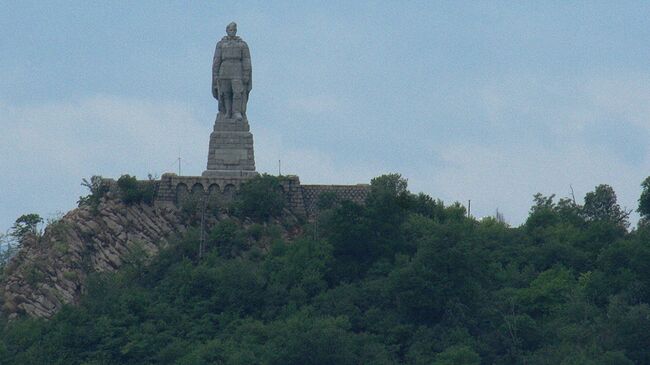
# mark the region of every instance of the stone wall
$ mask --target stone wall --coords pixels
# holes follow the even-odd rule
[[[167,173],[163,175],[158,183],[158,189],[156,197],[156,203],[168,203],[177,205],[191,195],[204,194],[211,196],[220,196],[227,199],[232,197],[239,188],[243,182],[248,181],[251,177],[248,175],[236,176],[236,175],[220,177],[188,176],[181,176],[171,173]]]
[[[86,277],[93,272],[113,271],[121,267],[124,259],[135,248],[140,247],[150,254],[155,254],[171,235],[183,232],[187,227],[178,204],[191,195],[231,197],[249,177],[217,177],[180,176],[165,173],[160,180],[155,181],[157,194],[153,205],[142,204],[126,205],[119,200],[115,180],[105,179],[110,189],[95,211],[87,205],[68,212],[60,221],[49,226],[41,238],[31,237],[24,241],[22,250],[11,260],[0,289],[0,301],[4,312],[12,318],[20,314],[50,319],[65,303],[76,303],[85,286]],[[289,208],[294,215],[310,219],[318,214],[317,202],[321,194],[333,191],[338,201],[349,200],[359,203],[363,203],[369,191],[369,185],[302,185],[298,176],[284,176],[279,180]]]
[[[364,202],[370,190],[370,186],[367,184],[359,184],[355,185],[303,185],[301,188],[303,202],[307,217],[312,217],[318,213],[318,207],[317,205],[319,197],[324,193],[334,193],[338,201],[342,201],[349,200],[361,204]]]
[[[158,188],[156,203],[179,205],[184,200],[191,196],[199,195],[204,196],[217,196],[225,200],[230,200],[243,183],[251,179],[250,175],[220,177],[210,176],[179,176],[168,172],[157,182]],[[359,203],[363,203],[369,191],[369,184],[345,185],[302,185],[298,176],[291,175],[281,177],[280,183],[290,210],[298,216],[310,218],[317,214],[318,209],[317,204],[320,194],[330,192],[335,194],[338,201],[350,200]]]

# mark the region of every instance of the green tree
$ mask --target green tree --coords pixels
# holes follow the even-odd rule
[[[413,198],[411,210],[416,214],[420,214],[426,217],[434,220],[438,222],[443,222],[447,219],[447,215],[445,209],[444,203],[440,200],[435,200],[430,196],[424,193],[420,193]]]
[[[484,294],[483,283],[491,276],[484,257],[480,256],[480,251],[472,247],[472,239],[459,232],[458,226],[445,226],[439,227],[430,222],[431,226],[428,230],[422,230],[423,237],[417,237],[417,252],[404,264],[394,268],[388,275],[387,290],[398,312],[413,323],[433,325],[443,320],[460,321],[476,313]]]
[[[630,212],[623,209],[620,206],[617,202],[617,197],[612,187],[605,184],[601,184],[596,187],[594,191],[586,194],[584,200],[583,212],[587,218],[592,221],[599,221],[608,222],[625,227],[629,226],[628,219]]]
[[[43,219],[37,214],[31,213],[33,214],[28,214],[22,215],[16,220],[11,229],[11,235],[18,239],[22,239],[26,234],[39,235],[38,225],[43,223]]]
[[[432,365],[479,365],[481,361],[480,356],[474,351],[470,348],[466,346],[452,346],[437,355]]]
[[[399,222],[403,220],[403,213],[405,209],[408,209],[412,202],[412,197],[407,188],[407,180],[403,178],[398,174],[388,174],[371,179],[370,192],[366,200],[366,203],[369,211],[378,218],[388,218],[385,220],[389,221],[393,218],[399,218]]]
[[[246,247],[246,241],[243,233],[234,220],[227,219],[219,222],[210,232],[208,244],[210,247],[215,248],[220,255],[227,258],[237,257]]]
[[[78,206],[80,207],[84,205],[90,206],[94,210],[96,211],[101,199],[109,190],[109,186],[101,176],[97,175],[93,175],[90,179],[90,181],[84,178],[82,181],[81,185],[85,187],[89,190],[89,195],[85,196],[80,196],[78,202]]]
[[[569,300],[572,291],[575,290],[576,284],[569,270],[562,267],[558,267],[540,273],[530,284],[528,288],[524,288],[520,289],[517,295],[519,302],[525,311],[535,317],[551,313]]]
[[[364,207],[351,201],[343,201],[339,207],[334,210],[333,214],[329,215],[323,225],[324,235],[333,247],[334,260],[330,280],[336,282],[343,280],[354,280],[361,276],[370,266],[379,254],[378,248],[372,240],[373,232]]]
[[[276,217],[280,215],[286,204],[282,187],[279,178],[268,174],[262,174],[242,184],[236,196],[234,205],[235,213],[241,217],[247,217],[260,220],[266,220],[272,217]]]
[[[194,226],[165,240],[157,254],[145,258],[138,249],[123,258],[124,265],[114,272],[90,274],[77,306],[67,306],[48,321],[18,318],[8,322],[0,315],[0,363],[17,364],[407,364],[531,364],[650,364],[650,244],[650,231],[646,225],[629,233],[621,226],[613,192],[604,187],[588,196],[586,210],[571,200],[537,195],[526,225],[513,228],[494,219],[472,220],[460,204],[445,205],[427,195],[408,193],[406,180],[394,174],[374,178],[366,204],[322,198],[323,216],[315,223],[288,231],[280,225],[233,220],[208,220],[207,226],[212,228],[199,261],[200,230]],[[246,201],[251,208],[269,211],[267,203],[257,205],[267,192],[281,192],[271,180],[243,192],[257,198]],[[130,188],[141,190],[137,180],[129,177]],[[24,270],[26,280],[43,272]]]
[[[650,176],[643,181],[641,185],[642,191],[641,195],[638,201],[639,203],[637,210],[640,213],[641,217],[647,220],[650,218]]]
[[[338,196],[336,192],[332,191],[326,191],[319,194],[316,205],[320,211],[321,210],[332,209],[337,205],[338,201]]]
[[[141,203],[152,204],[155,197],[156,189],[154,178],[150,175],[148,181],[138,181],[136,177],[125,174],[120,177],[117,181],[117,185],[120,191],[120,196],[123,202],[128,205]]]

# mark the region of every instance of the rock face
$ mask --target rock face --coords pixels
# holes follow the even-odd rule
[[[49,225],[41,237],[27,236],[22,243],[23,247],[8,265],[4,278],[0,284],[0,301],[2,305],[2,312],[12,318],[22,314],[35,317],[50,318],[66,303],[76,304],[85,287],[86,279],[89,274],[116,270],[135,253],[144,250],[149,256],[157,253],[170,237],[185,231],[191,219],[183,213],[182,202],[187,198],[216,197],[227,201],[242,182],[246,180],[228,176],[192,177],[165,174],[160,181],[156,181],[157,195],[152,205],[142,204],[126,205],[118,198],[114,189],[101,199],[96,210],[86,205],[73,210],[55,223]],[[283,215],[297,222],[297,216],[312,218],[318,214],[317,202],[320,195],[326,193],[335,195],[338,201],[349,200],[362,204],[369,191],[369,185],[301,185],[297,176],[282,177],[280,182],[287,206]],[[289,237],[292,232],[285,232]]]
[[[3,300],[3,311],[11,318],[21,314],[50,319],[65,303],[76,303],[84,287],[86,277],[93,272],[113,271],[120,267],[134,250],[143,250],[150,254],[156,253],[171,235],[186,230],[180,211],[172,205],[159,204],[152,206],[141,204],[128,206],[115,199],[102,198],[97,210],[85,206],[72,210],[56,223],[49,225],[41,237],[27,236],[23,241],[23,248],[10,262],[0,293]]]

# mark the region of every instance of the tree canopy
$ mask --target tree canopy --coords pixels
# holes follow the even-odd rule
[[[628,232],[626,211],[618,205],[613,188],[602,184],[586,195],[583,206],[569,199],[536,195],[526,223],[515,228],[496,218],[473,219],[459,203],[448,205],[427,195],[410,193],[405,179],[395,173],[373,179],[367,202],[362,205],[325,196],[321,200],[318,220],[302,224],[290,240],[282,219],[268,219],[281,214],[279,195],[269,197],[264,194],[278,192],[275,182],[269,177],[252,182],[240,195],[238,215],[209,226],[204,254],[199,255],[200,227],[193,227],[172,241],[151,261],[131,260],[118,272],[90,275],[86,292],[77,306],[67,306],[49,321],[23,318],[0,324],[0,364],[435,364],[439,365],[522,364],[650,364],[650,228],[644,225]],[[646,198],[642,195],[638,211],[647,216]]]

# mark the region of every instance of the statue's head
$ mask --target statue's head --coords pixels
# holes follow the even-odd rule
[[[227,25],[226,30],[227,35],[231,37],[233,37],[236,35],[237,31],[237,25],[235,22],[231,22],[231,23]]]

